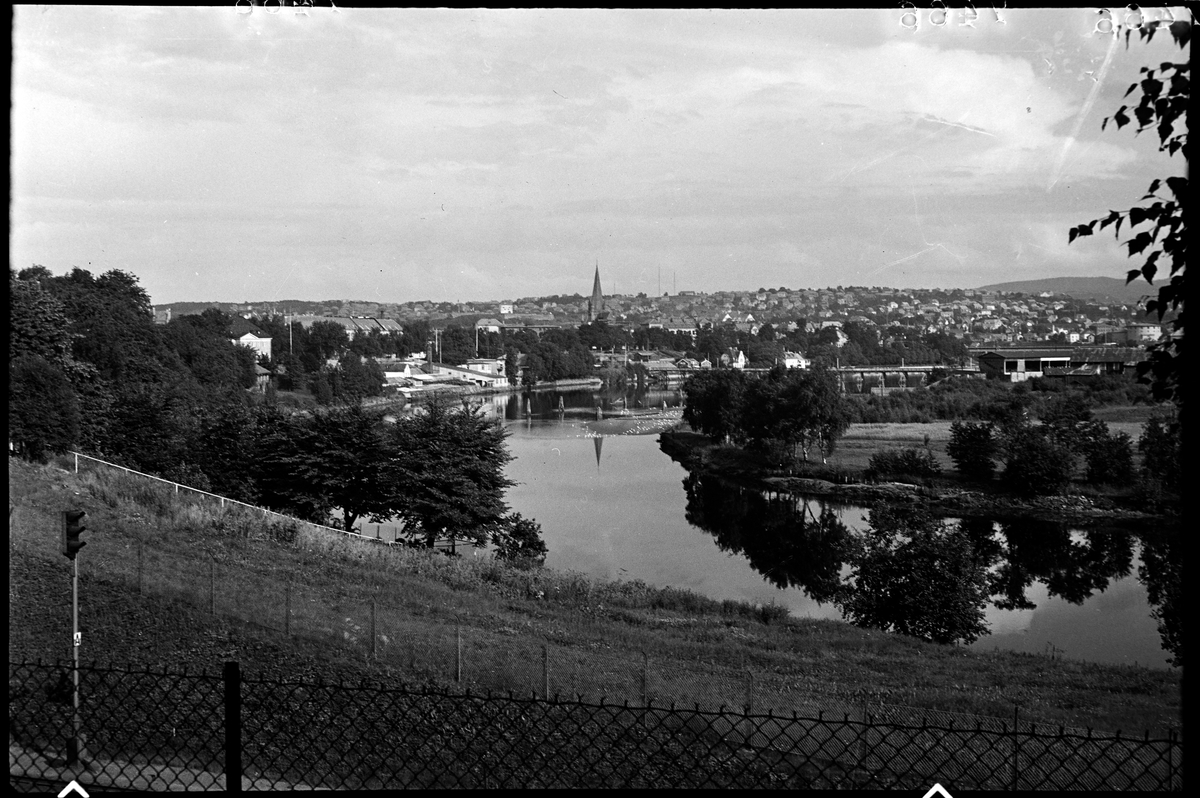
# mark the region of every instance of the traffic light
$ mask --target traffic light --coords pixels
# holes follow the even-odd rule
[[[88,529],[83,522],[87,512],[80,510],[69,510],[63,512],[62,553],[70,559],[74,560],[80,549],[87,544],[80,539],[80,535]]]

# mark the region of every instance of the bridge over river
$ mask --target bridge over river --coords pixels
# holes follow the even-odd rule
[[[983,378],[985,374],[976,368],[940,365],[909,365],[899,364],[849,367],[832,367],[827,370],[836,375],[840,389],[845,393],[875,393],[880,394],[898,390],[905,390],[929,384],[935,371],[941,374],[979,378]],[[764,373],[770,370],[763,368],[745,368],[747,373]]]

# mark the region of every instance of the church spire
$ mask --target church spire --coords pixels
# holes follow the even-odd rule
[[[589,301],[589,305],[588,322],[594,322],[604,314],[604,298],[602,292],[597,260],[596,265],[592,295]]]

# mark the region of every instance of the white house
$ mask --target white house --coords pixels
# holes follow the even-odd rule
[[[811,365],[811,360],[799,353],[785,351],[783,361],[785,368],[792,369],[808,369]]]

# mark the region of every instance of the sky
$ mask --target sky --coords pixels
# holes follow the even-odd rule
[[[1184,57],[1164,30],[1150,43],[1114,37],[1095,9],[928,10],[636,10],[336,9],[319,0],[306,14],[253,7],[130,7],[18,6],[14,11],[11,128],[10,263],[18,269],[37,263],[60,275],[77,266],[98,274],[117,268],[135,275],[154,303],[347,299],[378,302],[503,300],[563,293],[589,295],[598,264],[605,293],[821,288],[842,285],[955,288],[1057,276],[1121,276],[1136,265],[1108,232],[1067,245],[1069,228],[1136,203],[1154,178],[1184,173],[1183,159],[1159,153],[1156,133],[1102,127],[1141,68]]]

